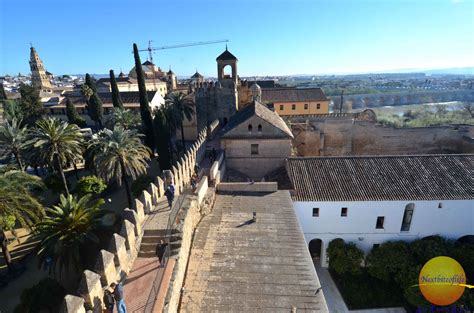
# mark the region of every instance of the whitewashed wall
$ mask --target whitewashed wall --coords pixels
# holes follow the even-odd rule
[[[326,249],[329,242],[336,238],[341,238],[348,242],[353,242],[367,254],[375,244],[379,244],[389,240],[403,240],[410,241],[428,236],[437,234],[452,239],[457,239],[466,235],[474,235],[474,200],[437,200],[435,201],[378,201],[356,202],[294,202],[295,210],[304,233],[305,239],[308,244],[313,239],[321,239],[323,244],[321,254],[322,266],[327,267]],[[408,203],[414,203],[415,207],[409,232],[400,231],[405,208]],[[378,216],[385,216],[384,229],[376,229],[376,221]],[[347,217],[341,217],[341,207],[348,207]],[[313,208],[319,208],[319,217],[312,217]],[[442,208],[438,208],[439,203],[443,204]]]

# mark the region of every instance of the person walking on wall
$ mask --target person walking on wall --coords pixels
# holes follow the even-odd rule
[[[172,206],[174,198],[174,187],[171,183],[167,188],[165,192],[165,195],[167,199],[170,210],[172,207]]]
[[[107,288],[104,292],[104,298],[105,312],[108,313],[113,313],[113,310],[115,302],[114,296],[110,290],[108,289]]]
[[[126,307],[124,302],[123,293],[123,287],[121,282],[117,283],[119,284],[114,283],[110,284],[113,289],[113,294],[116,302],[117,308],[118,313],[127,313]]]

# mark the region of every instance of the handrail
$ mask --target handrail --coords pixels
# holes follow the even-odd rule
[[[174,228],[175,224],[174,222],[181,209],[186,196],[185,194],[180,194],[178,197],[178,201],[175,201],[172,206],[168,219],[165,235],[166,245],[165,251],[160,261],[160,268],[163,268],[163,272],[158,270],[152,285],[152,289],[151,289],[145,305],[144,312],[147,313],[151,313],[154,305],[156,301],[156,298],[163,282],[164,278],[164,272],[168,264],[168,261],[170,257],[171,251],[170,245],[172,232]]]

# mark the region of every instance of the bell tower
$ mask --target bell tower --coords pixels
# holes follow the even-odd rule
[[[214,113],[224,126],[237,111],[238,107],[238,90],[240,83],[237,72],[237,65],[238,59],[233,54],[229,52],[226,45],[226,50],[216,58],[217,64],[218,81],[215,88],[215,108],[211,109],[216,113]],[[231,75],[226,75],[224,71],[227,66],[231,66]]]
[[[233,54],[228,51],[227,47],[226,45],[226,50],[220,55],[216,58],[217,63],[218,79],[221,83],[222,83],[229,80],[233,81],[233,82],[236,86],[238,81],[237,68],[237,64],[238,60]],[[225,75],[224,70],[226,66],[230,66],[231,68],[231,75]]]
[[[33,45],[30,49],[30,60],[29,62],[32,75],[32,83],[33,87],[40,90],[44,90],[51,89],[52,86],[46,73],[43,63],[40,58]]]

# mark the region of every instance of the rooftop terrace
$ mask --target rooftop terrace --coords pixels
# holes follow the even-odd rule
[[[196,230],[184,286],[181,308],[181,312],[211,312],[215,311],[228,312],[291,312],[292,308],[297,308],[297,312],[328,312],[322,291],[315,294],[320,285],[299,224],[293,209],[289,191],[278,191],[271,193],[236,193],[218,194],[213,212],[203,218]],[[252,223],[252,211],[257,213],[257,221]]]

